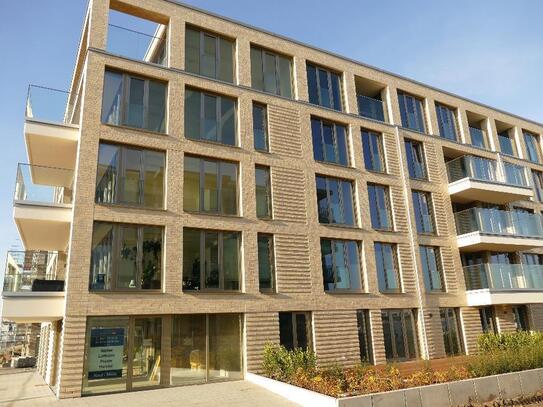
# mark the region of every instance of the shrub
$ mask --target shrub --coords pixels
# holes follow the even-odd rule
[[[263,357],[263,368],[264,374],[268,377],[282,381],[287,381],[294,376],[296,372],[301,371],[311,376],[316,368],[316,358],[314,353],[308,350],[306,351],[298,348],[289,352],[284,346],[270,344],[266,344],[264,348]]]
[[[519,332],[503,333],[499,334],[489,333],[481,335],[478,339],[478,348],[480,352],[485,353],[501,350],[507,350],[514,351],[529,346],[543,346],[543,333],[537,332],[517,331]]]

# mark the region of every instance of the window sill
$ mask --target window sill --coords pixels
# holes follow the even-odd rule
[[[349,165],[345,165],[337,163],[325,161],[318,160],[314,159],[314,160],[316,163],[337,168],[342,168],[348,170],[356,170],[356,168]]]
[[[395,229],[391,228],[376,228],[372,227],[372,230],[377,232],[386,233],[396,233],[397,231]]]
[[[347,113],[342,109],[337,109],[322,105],[308,101],[307,103],[312,106],[315,106],[326,110],[331,112],[340,113]],[[326,119],[324,120],[328,120],[330,119]],[[333,121],[332,119],[331,121]]]
[[[346,290],[339,289],[335,290],[324,290],[324,293],[328,295],[355,295],[366,294],[368,293],[363,291],[357,290]]]
[[[342,229],[355,230],[361,230],[360,226],[354,225],[341,224],[323,223],[319,222],[319,224],[326,227]]]
[[[114,290],[105,290],[89,289],[89,294],[111,294],[115,295],[120,294],[148,294],[152,295],[163,294],[163,293],[162,289],[149,289],[119,290],[118,289]]]
[[[225,290],[216,289],[214,290],[210,289],[198,290],[187,290],[183,289],[182,292],[184,294],[195,294],[197,295],[202,294],[206,295],[209,294],[214,295],[212,294],[236,295],[240,295],[245,294],[245,293],[241,291]]]
[[[400,291],[383,291],[379,290],[379,293],[385,295],[402,295],[407,293]]]
[[[183,211],[183,212],[188,214],[195,215],[201,215],[213,217],[222,217],[236,219],[243,219],[243,216],[239,215],[225,214],[206,212],[205,212],[184,210]]]
[[[142,206],[138,206],[125,204],[115,203],[95,202],[95,205],[108,208],[130,209],[131,210],[141,210],[157,212],[167,212],[167,209],[161,208],[155,208]]]
[[[114,128],[122,129],[126,130],[130,130],[138,132],[145,133],[152,135],[164,137],[170,137],[170,135],[166,132],[160,132],[146,129],[128,126],[124,125],[108,123],[101,122],[102,125]]]
[[[242,148],[238,145],[232,145],[216,141],[208,140],[197,138],[193,138],[184,136],[183,138],[188,141],[207,144],[214,146],[220,146],[228,148],[230,148],[238,150],[242,150]]]

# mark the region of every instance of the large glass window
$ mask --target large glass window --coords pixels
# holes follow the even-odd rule
[[[264,105],[253,103],[253,128],[254,146],[255,150],[264,151],[269,152],[268,124],[267,126],[267,107]]]
[[[536,162],[536,163],[540,162],[541,152],[539,141],[539,136],[533,134],[528,132],[524,132],[524,138],[526,146],[529,161]]]
[[[488,306],[489,307],[483,307],[479,309],[480,319],[483,333],[498,333],[494,311],[492,307]]]
[[[238,164],[234,163],[190,156],[185,156],[184,165],[184,189],[183,191],[184,211],[190,211],[232,215],[238,214],[237,193]]]
[[[331,224],[349,225],[353,226],[355,223],[353,205],[353,187],[351,181],[328,177],[320,176],[316,176],[317,200],[319,216],[319,222]]]
[[[165,153],[151,150],[145,150],[133,147],[100,143],[99,150],[97,172],[95,202],[100,203],[126,204],[154,208],[163,208],[164,202],[164,185]]]
[[[513,142],[509,134],[509,131],[503,131],[499,133],[498,134],[498,138],[500,146],[500,151],[505,154],[513,156],[515,155],[515,151],[514,147]]]
[[[372,353],[371,349],[372,345],[371,335],[371,331],[369,315],[369,310],[357,310],[357,326],[359,342],[360,358],[362,363],[371,363],[372,359]]]
[[[536,193],[537,200],[540,202],[543,202],[543,172],[532,169],[531,171],[532,173],[532,178],[534,186]]]
[[[162,133],[166,131],[166,110],[167,84],[157,81],[112,71],[105,70],[102,106],[102,122],[108,124],[121,125],[153,131]]]
[[[420,98],[398,91],[398,96],[401,118],[403,128],[404,127],[421,132],[425,132],[425,122],[423,100]]]
[[[427,175],[426,168],[424,152],[422,143],[414,140],[405,139],[404,143],[405,145],[406,157],[408,168],[410,178],[415,179],[427,179]]]
[[[384,339],[386,357],[387,361],[403,361],[417,358],[416,334],[413,311],[409,309],[401,310],[383,310],[381,314],[382,320]]]
[[[317,161],[323,161],[338,164],[345,166],[349,165],[347,142],[346,130],[345,126],[326,121],[316,118],[311,118],[314,159]]]
[[[163,228],[156,226],[149,226],[126,224],[118,224],[102,222],[94,222],[91,257],[90,289],[96,291],[107,290],[111,291],[118,290],[132,290],[161,289],[162,259],[162,250]]]
[[[365,167],[368,171],[379,172],[386,172],[382,138],[380,134],[366,130],[362,130],[362,139],[364,162]]]
[[[529,331],[529,324],[527,305],[517,305],[512,307],[512,311],[517,331]]]
[[[331,291],[350,290],[355,291],[361,289],[360,276],[360,271],[359,248],[357,241],[339,240],[321,239],[321,256],[323,273],[324,287],[325,291]]]
[[[224,231],[184,228],[183,237],[183,289],[189,291],[212,290],[237,291],[241,290],[240,279],[240,258],[241,236],[240,232],[230,232]]]
[[[441,137],[449,139],[455,141],[457,140],[458,128],[455,109],[453,109],[438,103],[436,103],[436,110],[439,128],[440,134]]]
[[[431,195],[429,192],[417,191],[412,191],[412,195],[413,205],[417,230],[418,233],[434,233],[435,229],[434,224]]]
[[[374,244],[375,257],[378,280],[378,284],[380,292],[388,293],[393,292],[401,292],[399,273],[398,271],[397,250],[396,245],[388,243],[376,242]]]
[[[280,344],[288,350],[293,350],[297,348],[305,350],[312,350],[311,341],[311,317],[310,313],[304,312],[279,312]]]
[[[217,381],[242,379],[242,333],[241,316],[237,314],[189,314],[185,315],[173,315],[172,321],[170,376],[171,385],[182,385]]]
[[[260,218],[268,219],[272,217],[272,205],[271,192],[270,171],[270,167],[260,166],[256,166],[255,169],[256,198],[256,207],[257,217]]]
[[[259,281],[259,287],[261,292],[273,292],[275,289],[275,276],[274,253],[274,244],[273,235],[260,233],[258,235],[258,259]]]
[[[234,63],[234,42],[230,40],[205,31],[198,30],[197,28],[187,27],[185,34],[185,69],[190,72],[217,79],[229,82],[233,82]]]
[[[234,99],[187,88],[185,91],[185,137],[191,139],[210,141],[228,145],[236,145],[236,103]]]
[[[388,186],[368,183],[367,187],[370,210],[370,215],[372,228],[380,230],[389,230],[393,229],[391,207],[390,208],[389,190]]]
[[[292,70],[290,58],[269,51],[255,46],[251,46],[251,66],[252,88],[266,92],[275,94],[289,98],[292,98]]]
[[[443,277],[442,266],[439,248],[430,246],[421,246],[419,248],[426,290],[430,292],[437,291],[444,291]]]
[[[440,316],[443,334],[443,338],[446,355],[451,356],[462,354],[462,348],[460,334],[458,310],[454,308],[440,308]]]
[[[341,75],[328,70],[308,63],[307,66],[307,75],[309,98],[310,103],[334,109],[340,111],[342,110],[342,104]]]

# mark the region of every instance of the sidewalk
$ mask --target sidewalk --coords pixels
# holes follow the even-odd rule
[[[293,407],[297,405],[251,383],[244,381],[229,382],[151,390],[74,399],[57,400],[37,372],[20,372],[16,370],[9,374],[0,374],[0,407],[18,407],[51,406],[62,407],[66,406],[83,407],[99,406],[118,407],[145,407],[150,406],[171,407],[175,406],[192,407],[202,407],[206,406],[221,407]]]

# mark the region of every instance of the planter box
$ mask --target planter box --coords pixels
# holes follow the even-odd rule
[[[505,399],[523,396],[530,396],[539,391],[543,390],[543,368],[446,383],[424,386],[387,392],[342,398],[338,399],[251,373],[247,373],[246,380],[254,383],[295,403],[309,407],[450,407],[454,407],[472,402],[485,402],[501,398]]]

